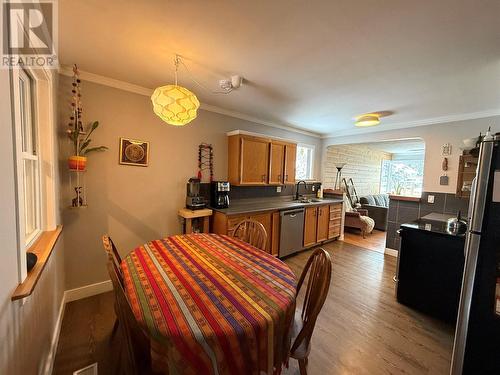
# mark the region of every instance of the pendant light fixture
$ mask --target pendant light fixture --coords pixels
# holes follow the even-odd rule
[[[366,127],[375,126],[379,124],[380,122],[380,118],[379,114],[372,113],[370,114],[365,114],[357,117],[355,122],[355,126],[358,127]]]
[[[200,105],[200,103],[195,94],[183,87],[178,85],[178,67],[180,62],[180,58],[177,54],[174,61],[175,65],[175,84],[162,86],[155,89],[151,97],[154,113],[168,124],[176,126],[183,126],[189,123],[197,117],[197,111]]]

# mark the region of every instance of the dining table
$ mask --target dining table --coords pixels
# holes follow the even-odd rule
[[[126,294],[137,322],[150,340],[152,368],[156,372],[172,374],[202,375],[209,374],[280,374],[283,366],[287,364],[291,338],[290,329],[295,315],[296,278],[291,269],[279,259],[238,239],[225,235],[195,233],[182,235],[175,235],[145,243],[131,251],[121,263]]]

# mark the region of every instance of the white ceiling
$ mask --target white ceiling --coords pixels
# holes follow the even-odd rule
[[[379,129],[414,125],[422,121],[450,116],[479,117],[487,113],[500,113],[500,0],[406,0],[334,0],[313,1],[295,0],[201,0],[179,1],[59,0],[59,53],[62,64],[71,65],[76,62],[81,70],[151,88],[172,82],[174,53],[180,54],[195,77],[205,85],[216,90],[218,80],[238,72],[246,78],[246,85],[229,95],[213,95],[194,85],[184,70],[180,69],[180,83],[194,91],[203,103],[284,125],[290,125],[322,134],[339,135],[354,131],[353,117],[365,112],[378,111],[395,111],[393,115],[383,119]]]

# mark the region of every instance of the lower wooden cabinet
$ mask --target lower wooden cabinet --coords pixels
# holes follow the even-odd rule
[[[316,238],[317,234],[317,217],[318,207],[307,207],[305,210],[304,236],[303,239],[304,247],[307,247],[313,245],[317,242]]]
[[[218,234],[223,234],[232,235],[235,228],[238,223],[245,219],[252,219],[261,223],[264,227],[268,236],[266,247],[266,251],[271,254],[276,255],[278,254],[279,240],[279,213],[277,212],[269,212],[249,214],[233,215],[226,215],[216,211],[213,216],[212,227],[212,232]],[[277,226],[274,221],[278,220]],[[278,229],[276,230],[276,225]]]
[[[324,205],[313,207],[306,207],[305,212],[304,235],[304,247],[308,247],[327,240],[336,238],[340,236],[341,230],[342,203],[338,203],[339,204]]]

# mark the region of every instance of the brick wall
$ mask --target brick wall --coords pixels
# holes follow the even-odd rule
[[[382,160],[387,159],[391,159],[391,154],[382,151],[371,149],[362,145],[336,145],[327,147],[324,174],[324,188],[333,188],[337,171],[334,164],[343,162],[347,164],[342,170],[342,177],[348,178],[352,178],[359,196],[379,193],[380,177]]]

